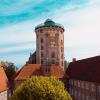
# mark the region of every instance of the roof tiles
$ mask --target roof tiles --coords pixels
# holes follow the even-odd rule
[[[2,66],[0,64],[0,92],[4,91],[8,89],[8,80],[6,75]]]
[[[19,73],[15,79],[16,80],[23,80],[28,77],[31,77],[33,75],[41,75],[42,74],[42,70],[39,70],[43,67],[42,66],[41,64],[28,64],[26,65],[21,69]]]
[[[15,79],[16,80],[23,80],[27,78],[28,77],[30,77],[36,75],[49,76],[49,77],[54,76],[52,77],[62,78],[64,75],[63,67],[62,69],[60,66],[52,66],[48,68],[50,68],[50,72],[45,72],[45,67],[43,65],[39,64],[28,64],[24,66],[20,71],[20,73],[19,71]]]
[[[100,56],[96,56],[96,57],[87,58],[87,59],[80,60],[73,62],[70,63],[68,68],[66,72],[69,77],[73,79],[83,80],[86,81],[90,81],[100,83]]]

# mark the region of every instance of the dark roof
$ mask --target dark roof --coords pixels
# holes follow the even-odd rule
[[[50,19],[47,19],[44,23],[40,24],[34,28],[36,29],[35,30],[42,27],[59,27],[63,29],[64,31],[64,27],[60,24],[56,23]]]
[[[67,76],[72,79],[82,80],[87,81],[100,83],[100,56],[96,56],[94,57],[93,57],[81,60],[75,61],[70,63],[68,69],[66,71]]]
[[[25,63],[29,64],[36,64],[36,51],[32,54],[30,54],[29,60]]]

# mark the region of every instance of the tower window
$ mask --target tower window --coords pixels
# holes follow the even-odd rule
[[[48,37],[48,33],[44,34],[47,36],[45,37]]]
[[[59,66],[59,62],[57,60],[56,65]]]
[[[45,63],[44,62],[42,58],[41,60],[41,64]]]
[[[60,31],[62,35],[63,32],[64,31]]]
[[[56,36],[59,36],[59,33],[57,33]]]
[[[55,64],[55,60],[52,60],[52,64]]]
[[[44,49],[42,45],[41,48],[42,51]]]
[[[44,56],[42,52],[41,54],[41,58]]]
[[[61,47],[61,52],[63,52],[63,47]]]
[[[43,38],[41,38],[41,43],[43,43]]]
[[[43,29],[40,29],[40,33],[44,32],[43,31]]]
[[[45,70],[46,72],[50,72],[50,68],[47,67]]]
[[[63,59],[63,53],[61,56],[61,59]]]
[[[51,57],[54,58],[55,58],[55,52],[52,52]]]
[[[63,65],[63,60],[62,62],[62,67]]]
[[[37,37],[38,39],[38,34]]]
[[[63,45],[63,40],[61,40],[61,45]]]

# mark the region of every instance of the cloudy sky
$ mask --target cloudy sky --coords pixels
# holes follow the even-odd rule
[[[100,55],[100,0],[0,0],[0,60],[9,61],[14,62],[16,65],[22,67],[28,59],[29,55],[35,51],[35,41],[36,39],[34,30],[35,26],[43,22],[48,18],[49,18],[61,24],[65,27],[65,57],[67,61],[71,61],[72,58],[81,59],[83,59],[89,57]]]

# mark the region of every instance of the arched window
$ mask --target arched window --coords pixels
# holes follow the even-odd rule
[[[47,38],[49,36],[47,32],[45,35]]]
[[[63,40],[61,40],[61,45],[63,45]]]
[[[41,48],[42,51],[44,49],[42,45]]]
[[[52,60],[52,64],[55,64],[55,60]]]
[[[41,64],[45,63],[44,62],[42,58],[41,60]]]
[[[37,35],[37,39],[39,37],[38,33]]]
[[[61,47],[61,52],[63,52],[63,47]]]
[[[43,31],[43,29],[40,29],[40,33],[44,32]]]
[[[63,59],[63,53],[61,56],[61,59]]]
[[[41,54],[41,58],[44,56],[42,52]]]
[[[55,58],[55,52],[52,52],[51,57],[54,58]]]
[[[63,65],[63,60],[62,62],[62,67]]]
[[[62,35],[63,32],[64,31],[60,31]]]
[[[41,38],[41,43],[43,43],[43,38]]]

